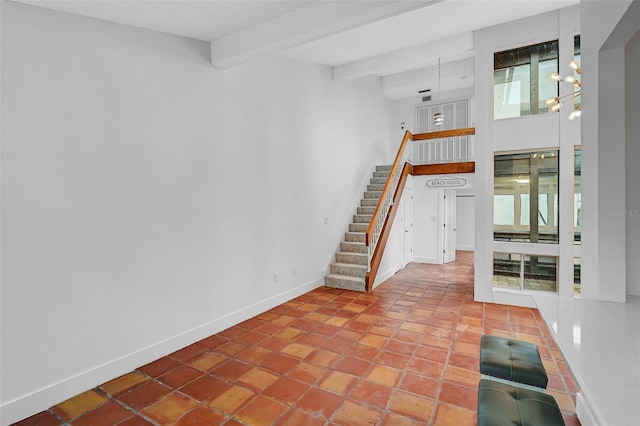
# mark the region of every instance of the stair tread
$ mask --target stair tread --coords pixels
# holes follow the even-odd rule
[[[365,243],[364,242],[350,241],[344,241],[341,243],[348,244],[365,245]]]
[[[345,281],[363,282],[366,280],[365,279],[361,277],[356,277],[344,275],[336,274],[330,274],[325,277],[327,277],[336,279],[347,280]]]
[[[366,269],[367,267],[367,265],[354,264],[348,263],[339,262],[335,262],[331,264],[334,265],[342,267],[352,267],[360,269]]]

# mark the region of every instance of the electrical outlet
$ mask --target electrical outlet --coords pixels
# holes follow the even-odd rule
[[[295,267],[292,269],[292,276],[296,277],[295,276],[297,275],[297,271]]]
[[[276,282],[277,282],[277,273],[274,273],[273,276],[273,281]]]
[[[329,219],[328,217],[324,217],[324,224],[328,224],[329,223]]]

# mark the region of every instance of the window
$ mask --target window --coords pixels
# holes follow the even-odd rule
[[[548,77],[558,70],[558,41],[555,40],[501,52],[494,53],[494,119],[524,116],[541,114],[550,112],[545,100],[549,98],[558,96],[558,84]]]
[[[511,241],[537,243],[558,243],[558,222],[557,218],[558,194],[558,160],[559,150],[551,150],[510,154],[496,155],[494,162],[494,241]]]
[[[581,67],[581,38],[579,34],[574,37],[574,61]],[[574,109],[578,109],[581,105],[581,97],[577,96],[574,100]],[[576,72],[574,72],[574,77],[580,81],[581,76]]]
[[[573,291],[574,297],[581,297],[581,257],[574,257],[574,269]]]
[[[515,254],[495,252],[494,254],[493,267],[493,286],[498,287],[516,289],[521,289],[521,268],[522,256],[519,254]]]
[[[574,150],[574,173],[573,216],[574,238],[574,244],[581,244],[581,146],[576,146]]]
[[[514,226],[515,224],[514,218],[515,206],[514,202],[515,198],[513,194],[496,194],[494,197],[494,223],[497,225],[501,225]]]
[[[494,252],[493,261],[493,286],[498,287],[516,290],[530,290],[537,291],[556,292],[557,288],[557,271],[558,257],[550,256],[546,256],[524,255],[516,253],[508,253]]]
[[[556,292],[557,284],[557,264],[558,258],[550,256],[538,256],[524,255],[524,262],[523,288],[527,290],[543,291],[552,292]]]

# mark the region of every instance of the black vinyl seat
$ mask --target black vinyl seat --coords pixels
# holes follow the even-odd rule
[[[538,348],[535,344],[497,336],[483,335],[481,339],[480,352],[480,374],[490,376],[505,380],[521,383],[539,388],[547,388],[548,378],[539,353]]]
[[[562,414],[554,398],[550,395],[540,392],[509,385],[501,382],[481,379],[479,383],[478,396],[477,426],[564,426],[565,424]]]

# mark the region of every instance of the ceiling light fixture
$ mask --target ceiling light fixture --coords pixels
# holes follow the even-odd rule
[[[564,102],[568,100],[573,104],[575,99],[581,95],[581,81],[573,75],[563,77],[559,74],[554,72],[550,75],[551,80],[572,84],[574,88],[574,92],[566,95],[554,97],[548,99],[544,102],[550,106],[550,111],[555,112],[559,111],[564,106]],[[581,116],[581,105],[579,104],[574,106],[573,110],[568,117],[570,121]],[[581,69],[577,62],[574,60],[570,62],[569,66],[576,74],[581,75]]]
[[[433,121],[434,126],[441,126],[443,125],[445,120],[442,112],[438,112],[434,114]],[[440,81],[441,77],[440,68],[440,58],[438,58],[438,100],[440,100]]]

